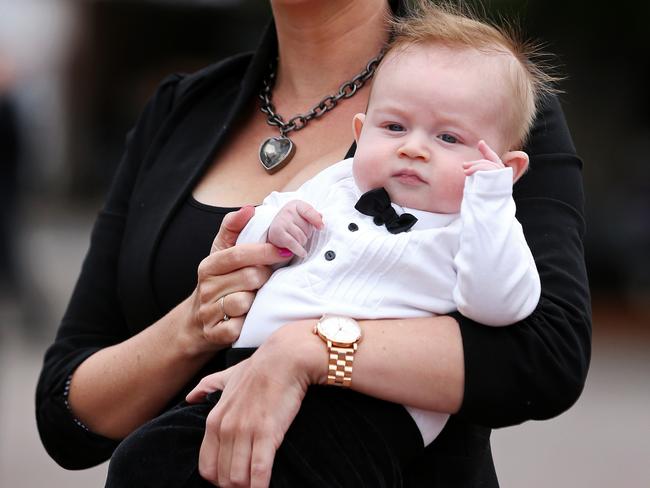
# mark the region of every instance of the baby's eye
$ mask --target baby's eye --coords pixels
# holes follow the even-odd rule
[[[454,144],[460,141],[454,136],[450,134],[442,134],[438,136],[440,139],[447,143]]]
[[[392,123],[386,125],[387,130],[397,132],[402,132],[405,130],[403,126],[400,124],[396,123]]]

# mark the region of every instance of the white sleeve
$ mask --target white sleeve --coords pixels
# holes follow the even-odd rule
[[[352,159],[347,159],[328,167],[307,181],[294,192],[273,192],[264,199],[263,203],[255,208],[255,214],[239,235],[236,244],[247,243],[262,243],[267,242],[268,230],[274,218],[284,205],[294,200],[303,200],[319,210],[320,204],[325,201],[328,192],[332,185],[345,178],[351,177],[352,171]]]
[[[239,235],[237,240],[237,244],[248,243],[263,243],[267,242],[268,230],[273,220],[277,214],[285,204],[293,200],[300,199],[298,192],[273,192],[264,199],[263,203],[255,208],[255,214],[247,224]]]
[[[516,207],[512,195],[512,168],[506,168],[501,170],[479,171],[466,178],[463,200],[461,206],[461,219],[462,225],[458,251],[454,259],[457,272],[457,279],[453,297],[458,309],[463,315],[485,325],[498,326],[508,325],[523,319],[533,312],[539,301],[541,290],[540,280],[532,254],[525,239],[521,225],[515,218]]]

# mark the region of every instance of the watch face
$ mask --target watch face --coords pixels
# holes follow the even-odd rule
[[[357,322],[351,318],[338,316],[324,316],[319,322],[318,327],[322,335],[323,335],[329,340],[337,344],[348,345],[357,341],[361,335],[361,330]]]

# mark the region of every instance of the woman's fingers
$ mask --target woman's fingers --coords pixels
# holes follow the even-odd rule
[[[270,438],[256,439],[253,445],[250,461],[250,488],[268,488],[270,481],[272,472],[272,468],[277,448]]]
[[[223,390],[225,383],[223,377],[224,371],[212,374],[205,377],[187,394],[186,399],[187,403],[197,403],[203,401],[208,394],[218,390]]]
[[[255,292],[251,291],[228,292],[228,287],[215,288],[211,291],[202,290],[201,298],[203,303],[199,310],[199,314],[204,327],[213,325],[222,320],[225,316],[230,317],[242,317],[249,311],[255,296]],[[225,293],[219,297],[219,293]]]
[[[251,291],[240,291],[226,294],[220,300],[222,307],[222,312],[230,317],[240,317],[246,314],[250,309],[255,297],[255,293]],[[269,275],[271,271],[265,268]]]
[[[219,231],[213,242],[211,253],[199,264],[197,272],[197,286],[192,296],[193,303],[189,331],[189,336],[194,344],[199,344],[202,349],[222,348],[231,344],[239,337],[243,323],[243,318],[250,308],[254,294],[268,279],[272,271],[269,266],[287,261],[292,258],[292,253],[269,244],[246,244],[235,246],[237,238],[254,213],[254,207],[246,207],[226,215]]]
[[[230,470],[233,453],[233,443],[235,440],[235,428],[228,425],[226,419],[221,420],[218,455],[217,466],[217,478],[221,488],[230,488],[232,485],[230,477]]]
[[[231,303],[227,303],[228,311],[234,312],[227,315],[237,316],[246,313],[252,302],[253,293],[261,287],[269,278],[272,272],[270,268],[263,266],[257,266],[255,267],[246,267],[224,275],[206,275],[205,268],[199,269],[199,297],[202,304],[209,304],[213,302],[217,302],[221,297],[228,296]],[[250,294],[250,298],[246,298],[238,293]],[[236,304],[237,310],[232,309]],[[240,310],[247,305],[245,310]],[[243,313],[233,313],[239,311]]]
[[[230,481],[236,486],[246,487],[250,486],[250,469],[252,445],[252,438],[249,436],[238,436],[233,444],[232,451],[230,469]]]
[[[208,416],[206,422],[206,427],[204,437],[199,454],[199,472],[202,477],[214,485],[218,485],[218,474],[219,444],[218,439],[221,420],[216,409],[213,409]]]
[[[232,344],[239,336],[243,323],[243,318],[252,304],[255,292],[269,279],[272,271],[267,265],[288,260],[292,256],[269,244],[252,244],[238,246],[215,252],[202,261],[198,270],[198,281],[194,311],[198,327],[202,326],[203,338],[210,344],[221,346]],[[226,316],[231,319],[225,321]]]
[[[203,377],[194,389],[188,393],[185,400],[189,403],[196,403],[202,401],[208,394],[218,390],[223,390],[230,380],[231,377],[240,369],[245,368],[249,359],[245,359],[237,364],[219,372]]]
[[[210,343],[220,345],[227,344],[231,344],[238,339],[242,329],[244,321],[244,317],[234,317],[227,320],[221,320],[210,326],[205,326],[203,330],[203,335],[205,340]]]
[[[202,278],[198,290],[199,298],[196,311],[197,317],[205,333],[221,323],[226,315],[232,318],[243,317],[249,310],[253,302],[256,290],[260,288],[268,279],[272,271],[266,267],[248,267],[223,276]]]
[[[208,416],[205,435],[199,458],[200,473],[208,480],[225,488],[236,486],[268,487],[275,453],[301,405],[307,386],[301,370],[294,368],[290,354],[280,353],[294,347],[294,340],[287,341],[275,346],[263,345],[248,359],[225,371],[227,376],[216,378],[212,375],[200,383],[198,389],[201,393],[218,381],[223,381],[223,391],[217,404]],[[194,391],[188,397],[188,402],[200,394]]]
[[[255,208],[252,206],[243,206],[240,210],[227,214],[224,218],[220,228],[213,242],[210,253],[233,247],[240,233],[255,213]]]
[[[292,257],[282,253],[282,250],[271,244],[265,243],[262,244],[255,243],[251,244],[242,244],[211,254],[201,261],[198,268],[199,278],[206,276],[215,276],[227,274],[242,268],[253,266],[264,266],[276,264],[286,261]]]

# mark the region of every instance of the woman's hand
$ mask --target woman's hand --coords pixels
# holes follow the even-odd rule
[[[255,488],[268,487],[275,454],[299,409],[309,384],[321,382],[326,372],[325,349],[321,340],[311,332],[315,321],[303,321],[290,324],[278,330],[248,359],[224,371],[207,376],[187,396],[187,402],[199,402],[209,393],[222,389],[221,398],[208,416],[205,434],[199,456],[199,471],[205,479],[223,488],[249,486]]]
[[[277,248],[270,244],[244,244],[235,246],[237,238],[254,213],[254,207],[246,206],[239,210],[226,215],[219,231],[213,242],[210,253],[199,265],[197,287],[190,298],[191,306],[191,317],[188,328],[182,331],[184,342],[190,354],[218,350],[230,345],[238,338],[246,314],[250,308],[257,290],[267,281],[271,274],[270,265],[286,261],[292,257],[291,253]]]

